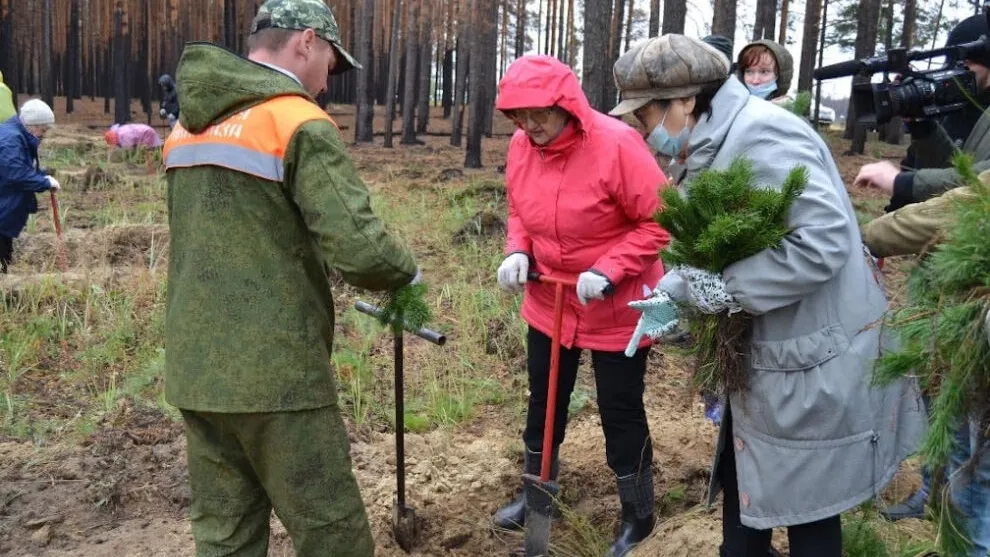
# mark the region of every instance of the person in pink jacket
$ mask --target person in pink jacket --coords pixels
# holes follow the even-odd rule
[[[506,256],[498,271],[498,283],[506,290],[525,289],[521,315],[529,326],[527,341],[530,398],[524,435],[526,472],[538,475],[540,467],[554,308],[554,287],[527,281],[529,271],[576,280],[577,288],[566,292],[562,329],[557,410],[554,435],[553,474],[557,473],[556,449],[564,439],[568,402],[574,386],[582,350],[591,350],[608,463],[616,476],[623,517],[620,534],[608,555],[623,556],[653,529],[654,494],[652,470],[652,445],[643,403],[644,380],[650,340],[645,338],[632,358],[622,354],[640,316],[626,304],[646,297],[664,271],[657,253],[669,243],[669,235],[653,221],[659,204],[658,192],[667,181],[642,137],[631,127],[592,109],[572,69],[550,56],[526,56],[514,61],[500,83],[496,107],[519,127],[510,143],[506,168],[509,213]],[[522,528],[526,512],[523,494],[496,512],[494,524],[507,529]]]
[[[152,127],[142,124],[131,123],[129,124],[115,124],[109,128],[105,135],[105,139],[108,145],[129,149],[137,147],[143,147],[146,149],[151,149],[161,147],[163,142],[157,132]]]

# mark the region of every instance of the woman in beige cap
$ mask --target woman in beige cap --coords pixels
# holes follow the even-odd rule
[[[713,312],[744,311],[752,315],[748,390],[727,396],[713,467],[709,501],[724,491],[722,557],[765,557],[774,527],[788,527],[791,557],[839,557],[842,553],[840,514],[877,495],[896,472],[901,461],[914,451],[924,426],[915,384],[905,381],[882,389],[871,386],[872,363],[889,342],[878,323],[888,306],[865,253],[853,209],[828,147],[806,123],[786,110],[754,97],[740,81],[729,78],[728,62],[717,50],[697,39],[672,34],[642,42],[617,60],[613,72],[624,101],[611,114],[634,114],[649,132],[648,141],[657,150],[682,162],[681,183],[706,169],[726,169],[738,156],[750,159],[757,185],[777,189],[797,164],[807,169],[808,184],[788,214],[792,232],[777,246],[731,265],[720,275],[684,266],[668,271],[648,300],[632,304],[643,312],[646,335],[663,329],[671,305]]]

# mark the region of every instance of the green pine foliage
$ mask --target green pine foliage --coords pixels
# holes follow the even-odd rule
[[[810,115],[810,112],[812,101],[811,93],[807,91],[802,91],[797,94],[796,97],[785,105],[786,108],[793,113],[801,117],[806,117]]]
[[[990,188],[982,184],[975,174],[971,158],[958,154],[954,162],[964,185],[972,188],[976,196],[954,205],[954,222],[943,233],[942,242],[923,258],[909,280],[909,304],[892,314],[889,323],[898,333],[902,344],[899,351],[883,356],[878,362],[874,375],[875,382],[886,384],[907,376],[916,376],[920,384],[933,398],[929,414],[930,426],[920,452],[928,465],[935,469],[946,466],[955,447],[955,435],[958,427],[972,416],[987,416],[990,409],[990,345],[984,323],[990,304],[990,223]],[[939,545],[945,555],[951,555],[966,543],[965,534],[958,528],[948,496],[934,497],[933,508],[939,529]]]
[[[404,286],[387,294],[380,306],[382,312],[379,317],[380,322],[387,326],[391,324],[393,332],[401,331],[403,321],[407,330],[418,330],[428,324],[432,318],[432,312],[426,300],[427,286],[422,283]]]
[[[751,162],[739,157],[724,171],[704,170],[687,185],[684,196],[675,188],[667,188],[662,195],[664,208],[656,215],[656,221],[672,235],[673,241],[662,255],[666,266],[685,265],[720,273],[729,265],[767,249],[777,246],[790,231],[787,222],[788,212],[794,200],[802,193],[807,182],[807,170],[797,166],[790,173],[779,191],[755,186]]]
[[[656,216],[656,221],[672,235],[672,242],[661,255],[667,268],[683,265],[720,273],[731,264],[778,245],[790,231],[787,221],[789,211],[794,201],[803,192],[808,180],[807,170],[800,166],[793,169],[779,189],[757,186],[750,161],[739,157],[725,170],[704,170],[686,185],[684,194],[671,187],[663,191],[663,208]],[[748,383],[741,358],[750,320],[746,315],[710,315],[698,314],[690,321],[697,341],[694,381],[701,389],[716,392],[743,390]]]

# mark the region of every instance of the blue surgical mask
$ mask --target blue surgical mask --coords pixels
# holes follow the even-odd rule
[[[773,92],[777,90],[777,80],[775,79],[760,85],[754,86],[748,84],[746,85],[751,95],[756,96],[762,99],[767,99]]]
[[[671,136],[669,132],[663,126],[666,116],[666,112],[661,121],[651,132],[647,138],[647,143],[657,151],[662,154],[672,158],[678,157],[686,144],[690,133],[686,125],[676,136]]]

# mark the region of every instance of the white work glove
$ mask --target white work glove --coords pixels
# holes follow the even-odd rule
[[[604,300],[604,292],[611,284],[608,278],[594,271],[589,270],[580,274],[577,282],[576,289],[579,300],[582,305],[587,305],[589,301],[593,299]]]
[[[167,114],[166,110],[161,108],[159,113],[161,118],[166,118]]]
[[[629,302],[628,306],[638,311],[642,312],[633,335],[630,339],[625,352],[626,357],[633,357],[637,351],[641,338],[645,335],[655,341],[673,331],[678,326],[678,311],[675,303],[667,292],[657,289],[648,299]]]
[[[741,305],[727,292],[725,283],[721,275],[697,268],[686,266],[678,266],[664,276],[656,288],[665,291],[675,300],[681,303],[691,305],[699,311],[708,314],[718,314],[726,311],[730,314],[742,311]]]
[[[46,176],[48,182],[51,190],[58,191],[61,189],[60,183],[53,177],[51,176]]]
[[[527,281],[529,270],[529,257],[523,253],[513,253],[504,259],[497,272],[497,279],[499,284],[504,290],[511,291],[520,291]]]
[[[416,273],[414,277],[409,284],[409,286],[416,285],[423,281],[422,269],[418,266]]]

